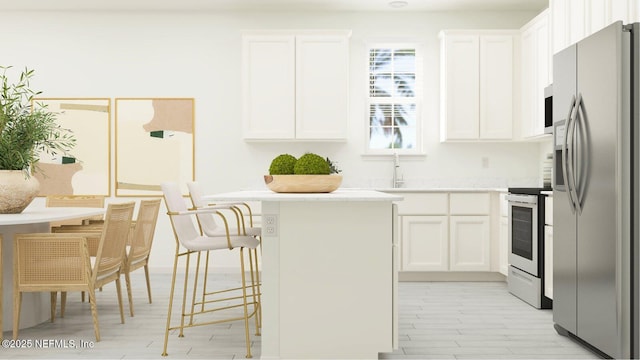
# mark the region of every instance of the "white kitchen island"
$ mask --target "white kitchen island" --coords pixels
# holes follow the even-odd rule
[[[393,201],[402,200],[402,196],[367,190],[350,190],[340,189],[331,193],[307,194],[275,193],[268,190],[235,192],[205,196],[206,200],[214,202],[233,201],[262,201],[262,304],[263,314],[261,359],[378,359],[378,352],[389,352],[397,347],[397,301],[396,218]]]

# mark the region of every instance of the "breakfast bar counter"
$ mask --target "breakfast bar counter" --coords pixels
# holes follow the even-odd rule
[[[206,200],[214,202],[233,201],[262,201],[262,359],[378,359],[378,352],[390,352],[397,347],[397,243],[397,231],[394,201],[402,200],[402,196],[367,190],[338,190],[331,193],[277,193],[270,191],[243,191],[205,196]]]

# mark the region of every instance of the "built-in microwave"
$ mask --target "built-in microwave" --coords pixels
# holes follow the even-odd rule
[[[544,88],[544,115],[545,127],[544,134],[553,134],[553,86],[552,84]]]

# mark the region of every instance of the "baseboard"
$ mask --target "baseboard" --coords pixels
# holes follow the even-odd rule
[[[404,282],[440,281],[454,282],[457,281],[461,282],[465,281],[474,282],[484,282],[488,281],[495,282],[505,282],[506,278],[504,275],[498,272],[434,272],[404,271],[400,271],[398,275],[399,281]]]

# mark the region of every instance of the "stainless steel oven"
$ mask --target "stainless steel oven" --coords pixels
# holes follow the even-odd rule
[[[508,194],[506,198],[508,202],[509,230],[509,264],[534,276],[539,276],[538,219],[538,195],[514,194]]]
[[[546,279],[544,269],[544,196],[540,192],[548,188],[510,188],[506,198],[508,202],[509,268],[507,279],[509,292],[537,308],[552,308],[552,300],[546,297],[543,290]]]

